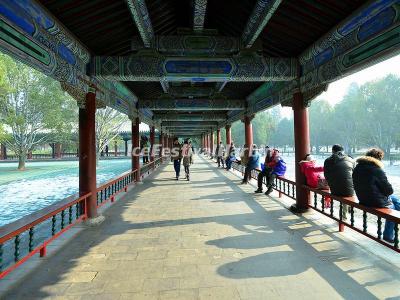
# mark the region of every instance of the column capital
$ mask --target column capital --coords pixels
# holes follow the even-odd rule
[[[245,115],[241,120],[241,122],[245,123],[246,121],[246,119],[251,122],[254,118],[255,116],[255,114],[251,114],[253,115]]]

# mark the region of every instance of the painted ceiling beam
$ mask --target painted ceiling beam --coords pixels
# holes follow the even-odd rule
[[[297,58],[264,57],[256,53],[248,53],[235,56],[228,56],[215,58],[193,57],[168,57],[155,53],[144,53],[125,56],[98,56],[94,58],[91,64],[90,71],[91,75],[114,81],[168,81],[172,82],[177,81],[207,82],[234,81],[287,81],[297,78],[298,72],[298,63]]]
[[[194,2],[193,21],[193,29],[195,32],[199,32],[203,31],[204,27],[205,19],[207,4],[207,0],[193,0]]]
[[[242,41],[245,48],[251,48],[254,43],[269,21],[283,0],[258,0],[249,18],[244,30],[242,34]]]
[[[163,121],[161,124],[161,126],[173,127],[196,127],[213,126],[217,126],[218,124],[218,122],[212,121],[202,121],[204,122],[198,121],[194,122],[190,121]]]
[[[139,100],[139,108],[149,109],[153,111],[162,110],[184,111],[188,111],[227,110],[241,110],[245,109],[245,100],[224,100],[220,99],[216,100],[204,99],[159,99],[155,100]]]
[[[386,59],[398,54],[400,51],[400,27],[399,0],[370,0],[344,20],[313,44],[299,56],[299,61],[301,69],[300,88],[303,93],[315,89],[319,89],[325,85],[347,75],[352,74]]]
[[[188,113],[184,114],[170,113],[165,114],[155,113],[154,116],[154,120],[163,122],[164,121],[226,121],[227,117],[228,116],[224,113],[214,113],[192,114]]]
[[[168,94],[170,89],[168,81],[160,81],[160,83],[164,93]]]
[[[227,81],[222,81],[224,82],[217,82],[215,88],[216,92],[220,93],[223,90],[227,83]]]
[[[198,86],[184,87],[174,86],[169,88],[169,92],[168,92],[172,97],[191,98],[210,97],[214,94],[215,90],[214,88],[208,87],[196,87]]]
[[[152,25],[150,18],[145,1],[146,0],[126,0],[129,10],[139,32],[143,42],[144,46],[148,48],[152,46],[154,39],[154,33]]]
[[[156,35],[152,47],[158,52],[165,55],[177,56],[194,55],[202,55],[213,56],[220,55],[237,54],[242,48],[241,41],[239,37],[211,35],[192,35]],[[131,42],[131,51],[135,52],[145,49],[143,42],[140,37],[134,37]],[[260,47],[254,50],[262,50],[262,45],[257,45]]]

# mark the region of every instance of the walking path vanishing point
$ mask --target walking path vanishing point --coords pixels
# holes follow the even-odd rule
[[[173,164],[168,164],[133,189],[105,212],[106,221],[98,227],[88,228],[81,232],[55,255],[46,259],[37,270],[6,295],[5,299],[57,298],[64,299],[272,299],[367,299],[400,298],[400,269],[362,249],[336,232],[337,226],[328,227],[316,224],[312,213],[297,216],[288,211],[284,205],[273,197],[252,194],[254,187],[238,185],[241,180],[233,174],[217,168],[198,155],[192,168],[191,181],[174,181]]]

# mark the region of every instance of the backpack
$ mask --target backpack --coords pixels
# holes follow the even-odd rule
[[[286,171],[286,162],[281,158],[279,158],[276,165],[275,166],[273,172],[275,174],[278,176],[284,176],[284,175]]]

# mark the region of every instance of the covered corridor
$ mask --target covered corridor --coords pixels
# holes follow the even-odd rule
[[[68,299],[263,299],[277,298],[318,299],[398,299],[400,295],[400,264],[393,265],[363,249],[338,233],[335,225],[321,226],[312,212],[299,216],[292,214],[278,198],[252,194],[255,187],[239,185],[240,179],[232,173],[215,167],[211,162],[198,155],[192,168],[192,181],[174,181],[173,164],[166,164],[132,189],[105,212],[106,220],[100,226],[85,229],[54,255],[49,257],[15,288],[5,295],[5,299],[57,298]]]

